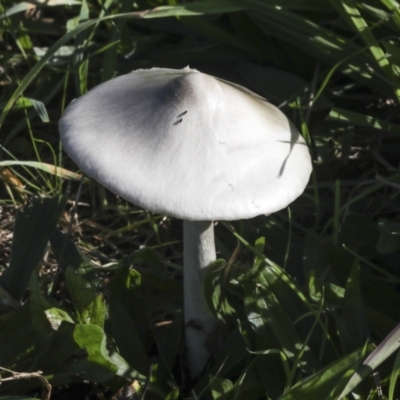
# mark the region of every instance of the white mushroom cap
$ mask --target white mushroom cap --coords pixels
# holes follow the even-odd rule
[[[59,123],[62,142],[68,154],[86,174],[125,199],[151,211],[189,220],[236,220],[275,212],[285,207],[300,195],[308,182],[312,167],[309,151],[303,139],[281,111],[256,94],[238,85],[186,68],[179,70],[155,68],[147,70],[138,70],[99,85],[69,105]]]

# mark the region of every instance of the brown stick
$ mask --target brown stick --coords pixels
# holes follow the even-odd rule
[[[44,400],[50,400],[52,388],[50,383],[47,380],[42,374],[42,371],[32,372],[27,373],[25,372],[19,372],[13,371],[3,367],[0,367],[0,371],[1,370],[11,373],[12,375],[11,377],[3,378],[0,375],[0,383],[2,382],[16,380],[20,379],[24,379],[37,378],[41,380],[47,391],[46,393],[43,393],[42,398]]]

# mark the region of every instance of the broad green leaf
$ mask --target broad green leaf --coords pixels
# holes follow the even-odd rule
[[[132,265],[139,263],[143,263],[150,268],[155,276],[164,277],[165,273],[164,267],[159,255],[155,250],[147,247],[144,248],[137,251],[133,254]]]
[[[74,321],[67,312],[59,308],[53,307],[45,310],[44,313],[51,326],[53,330],[57,330],[64,321],[71,323],[74,323]]]
[[[132,367],[142,374],[147,376],[150,366],[146,352],[139,331],[140,326],[137,322],[147,320],[146,310],[143,299],[140,292],[140,274],[128,268],[121,268],[116,274],[112,280],[110,290],[109,319],[112,335],[119,349],[120,353],[129,364]]]
[[[118,368],[114,363],[110,357],[106,345],[106,337],[104,331],[99,326],[91,325],[76,325],[74,330],[73,337],[77,344],[87,352],[88,356],[87,361],[97,367],[92,371],[83,370],[82,372],[87,379],[93,380],[99,382],[105,381],[109,379],[117,372]]]
[[[30,355],[38,344],[42,339],[42,336],[36,331],[31,322],[32,318],[31,310],[29,306],[25,306],[17,312],[9,313],[0,316],[0,352],[1,366],[17,368],[20,366],[16,363],[25,357]]]
[[[332,283],[322,281],[316,277],[315,272],[312,272],[309,277],[308,285],[310,297],[315,301],[321,303],[323,300],[326,305],[337,306],[342,305],[345,292],[344,288],[341,287]]]
[[[118,353],[114,351],[109,356],[112,361],[118,368],[115,374],[120,377],[125,379],[128,381],[139,380],[143,382],[146,381],[146,377],[130,366],[122,356]],[[149,386],[153,386],[151,382],[150,382]]]
[[[41,260],[47,244],[51,232],[55,227],[61,214],[64,209],[66,198],[46,198],[44,199],[34,198],[21,210],[17,214],[14,231],[12,248],[9,267],[5,269],[0,278],[0,285],[4,287],[15,299],[21,298],[29,282],[32,273],[38,266]]]
[[[174,388],[167,396],[165,400],[178,400],[180,395],[180,392],[178,388]]]
[[[31,107],[33,107],[40,118],[41,118],[42,122],[50,122],[46,107],[43,102],[39,101],[35,99],[24,97],[20,97],[16,102],[13,107],[13,108],[17,109],[19,108],[23,109]]]
[[[50,236],[50,240],[51,246],[59,266],[65,273],[67,267],[71,267],[77,270],[84,265],[90,265],[91,261],[88,257],[81,252],[66,234],[62,233],[59,229],[54,229]]]
[[[32,274],[30,281],[30,305],[32,316],[32,323],[36,330],[44,336],[48,336],[52,331],[52,326],[45,314],[45,310],[53,308],[54,304],[50,303],[44,296],[41,291],[38,278],[36,274]]]
[[[76,313],[77,318],[79,323],[84,324],[94,324],[93,321],[94,320],[102,325],[102,321],[104,321],[104,316],[105,312],[104,305],[100,305],[99,302],[102,303],[102,297],[96,296],[95,289],[92,283],[86,280],[84,275],[80,274],[79,271],[72,267],[68,267],[65,273],[66,283],[68,291],[72,299]]]
[[[143,298],[142,288],[143,282],[142,284],[143,277],[138,271],[124,264],[123,260],[120,261],[120,267],[112,279],[110,287],[111,298],[117,299],[123,304],[130,315],[132,320],[139,326],[144,327],[148,322],[146,304]],[[150,278],[153,275],[149,274]],[[159,289],[165,289],[164,287]]]
[[[210,376],[210,386],[212,395],[214,400],[218,400],[219,399],[232,390],[234,386],[232,382],[233,381],[231,381],[227,379],[223,379],[216,377]]]
[[[98,293],[92,302],[90,306],[91,307],[90,312],[90,322],[92,325],[96,325],[100,327],[100,328],[104,328],[104,325],[106,317],[106,306],[102,293]]]

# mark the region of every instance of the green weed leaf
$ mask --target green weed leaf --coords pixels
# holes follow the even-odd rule
[[[106,345],[106,337],[103,330],[99,326],[91,325],[77,325],[74,330],[73,337],[77,344],[86,351],[88,356],[87,361],[97,367],[93,371],[87,370],[82,371],[87,378],[99,382],[105,381],[111,378],[118,369],[110,357]]]

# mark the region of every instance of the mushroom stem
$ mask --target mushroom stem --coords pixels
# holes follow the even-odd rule
[[[216,259],[213,222],[207,221],[190,221],[184,220],[184,300],[185,336],[188,354],[189,370],[193,377],[200,373],[204,367],[210,355],[210,345],[209,338],[216,326],[216,319],[209,309],[204,292],[204,287],[205,279],[210,271],[210,267]]]

